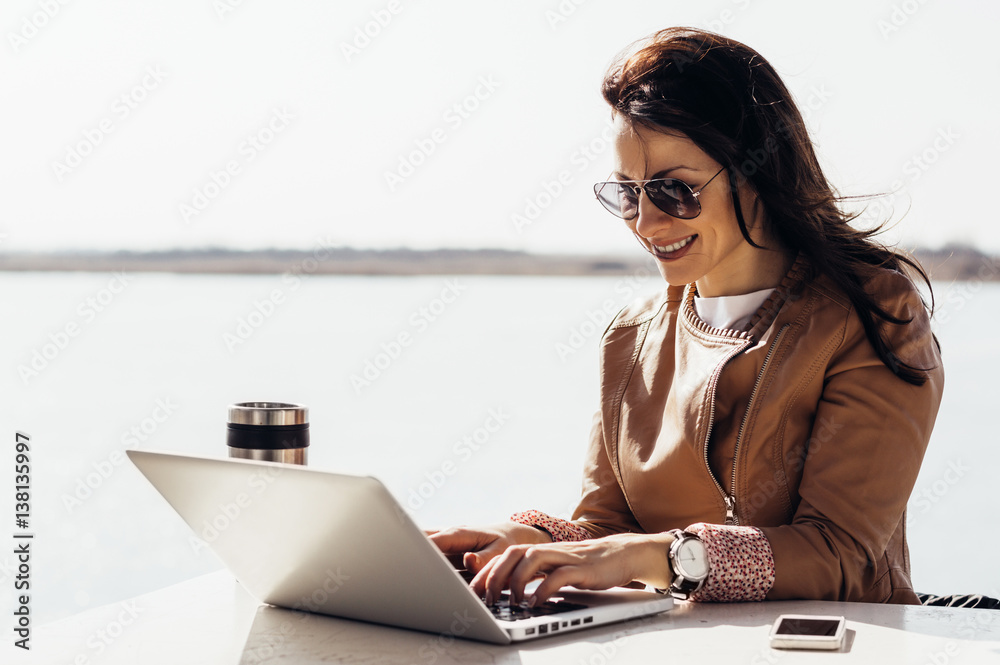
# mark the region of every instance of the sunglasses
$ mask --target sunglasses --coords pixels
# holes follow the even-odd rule
[[[695,192],[688,184],[680,180],[669,178],[635,181],[608,181],[596,183],[593,188],[598,201],[611,213],[625,220],[634,219],[638,213],[639,193],[644,192],[651,202],[660,210],[669,215],[682,219],[694,219],[701,213],[700,194],[725,168],[723,167],[704,185]]]

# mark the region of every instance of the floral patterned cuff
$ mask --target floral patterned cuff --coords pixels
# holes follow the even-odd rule
[[[709,561],[710,572],[702,588],[690,595],[690,600],[698,602],[734,602],[763,600],[774,583],[774,562],[770,545],[762,531],[755,527],[743,527],[698,523],[690,526],[685,530],[699,536],[705,545]],[[542,529],[549,533],[554,541],[579,541],[592,538],[587,531],[571,521],[553,517],[537,510],[531,510],[516,513],[510,516],[511,521]]]
[[[710,570],[708,577],[701,589],[691,595],[690,599],[699,602],[734,602],[763,600],[773,584],[775,579],[774,562],[770,545],[762,531],[755,527],[744,527],[702,523],[696,523],[685,530],[700,536],[707,550]]]
[[[510,516],[511,521],[541,529],[547,532],[554,541],[579,541],[591,538],[590,534],[584,529],[570,521],[550,516],[537,510],[530,510],[516,513]]]

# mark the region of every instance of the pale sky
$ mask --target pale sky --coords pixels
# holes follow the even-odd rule
[[[368,247],[499,247],[542,252],[640,251],[627,231],[594,201],[591,186],[612,170],[599,82],[611,58],[628,43],[665,26],[685,24],[717,30],[752,46],[775,66],[802,105],[828,175],[842,194],[861,194],[902,188],[893,205],[900,223],[892,235],[908,246],[962,241],[1000,252],[1000,224],[985,195],[998,189],[992,159],[1000,145],[997,125],[1000,3],[978,0],[944,2],[848,0],[834,3],[796,0],[632,1],[571,0],[483,2],[448,0],[345,2],[250,0],[109,1],[6,0],[0,13],[0,84],[3,88],[0,250],[141,249],[208,246],[309,248],[319,243]]]

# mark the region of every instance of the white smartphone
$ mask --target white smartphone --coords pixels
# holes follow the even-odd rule
[[[770,644],[772,648],[789,649],[821,649],[832,650],[839,649],[843,644],[846,631],[845,616],[790,615],[780,615],[775,621],[770,634]]]

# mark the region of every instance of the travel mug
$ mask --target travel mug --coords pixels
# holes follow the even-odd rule
[[[230,457],[306,465],[309,440],[308,406],[277,402],[242,402],[233,404],[228,409],[227,440]]]

